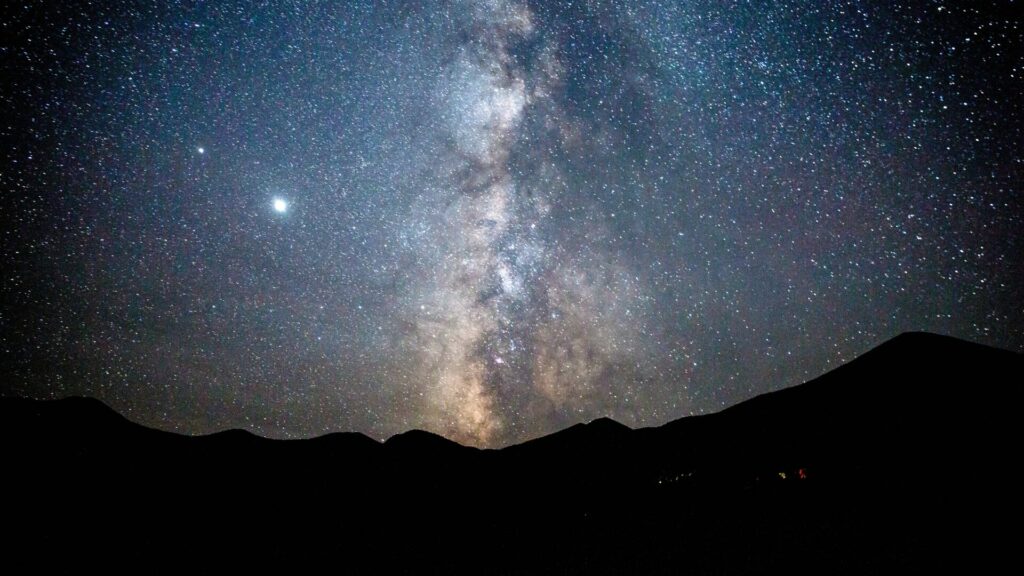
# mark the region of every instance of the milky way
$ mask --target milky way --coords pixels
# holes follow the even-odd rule
[[[423,380],[427,414],[448,436],[470,443],[487,444],[564,411],[574,413],[587,405],[591,391],[606,388],[610,365],[631,360],[624,336],[636,334],[637,319],[629,316],[627,307],[638,304],[627,283],[635,273],[602,250],[589,248],[586,234],[574,229],[560,235],[552,228],[563,208],[594,208],[583,199],[571,197],[559,184],[565,178],[547,150],[537,155],[538,143],[558,152],[581,147],[567,140],[572,120],[557,102],[564,87],[558,51],[534,25],[534,15],[524,3],[469,3],[465,13],[444,23],[464,31],[445,57],[431,103],[443,128],[420,146],[441,152],[439,174],[417,180],[415,186],[431,183],[417,198],[407,219],[422,231],[410,248],[419,270],[404,299],[412,306],[405,317],[414,328],[402,354],[419,362],[414,372]],[[605,229],[599,217],[591,216],[584,225],[592,231]],[[543,123],[532,128],[531,118]]]
[[[354,429],[381,438],[411,428],[425,428],[472,445],[502,446],[605,415],[636,427],[709,411],[812,377],[905,330],[928,330],[1024,351],[1021,134],[1024,55],[1020,17],[1000,4],[885,3],[555,2],[455,0],[417,3],[99,3],[89,7],[20,5],[3,13],[4,192],[3,393],[36,396],[96,395],[138,422],[193,434],[240,426],[276,438]]]

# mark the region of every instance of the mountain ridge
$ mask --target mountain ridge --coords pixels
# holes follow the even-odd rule
[[[404,450],[408,444],[429,444],[437,447],[450,445],[484,451],[500,451],[541,442],[551,442],[555,438],[564,438],[601,430],[606,433],[612,430],[632,432],[676,427],[696,419],[748,410],[774,399],[819,386],[819,382],[835,372],[848,370],[878,356],[910,353],[916,357],[935,349],[966,348],[1022,357],[1020,353],[996,348],[948,336],[926,332],[911,331],[899,334],[849,361],[817,377],[800,384],[760,394],[711,413],[682,416],[659,425],[632,428],[606,416],[596,418],[588,422],[580,422],[559,430],[514,444],[495,448],[480,448],[461,444],[438,433],[420,429],[412,429],[395,434],[381,441],[356,431],[334,431],[307,438],[282,439],[266,437],[247,429],[233,428],[197,435],[188,435],[147,426],[134,421],[97,398],[85,396],[69,396],[57,399],[45,400],[17,397],[0,397],[0,404],[33,403],[29,411],[61,405],[60,414],[73,411],[79,414],[92,413],[94,418],[105,418],[113,422],[115,416],[119,423],[125,423],[151,431],[183,438],[248,438],[271,442],[281,441],[291,443],[310,441],[326,442],[330,438],[337,442],[340,438],[354,439],[356,434],[380,446],[401,446]]]
[[[684,417],[659,426],[633,429],[604,417],[506,448],[482,450],[464,446],[426,431],[409,431],[380,442],[359,433],[335,433],[304,440],[271,440],[238,430],[205,436],[183,436],[134,424],[97,400],[0,400],[0,452],[5,456],[5,474],[0,478],[10,532],[6,561],[30,563],[40,572],[73,572],[85,567],[134,574],[142,561],[159,573],[191,572],[198,566],[266,572],[317,570],[325,563],[355,570],[370,565],[375,573],[479,574],[483,565],[511,574],[737,574],[806,571],[827,573],[936,572],[960,558],[974,568],[994,550],[1017,549],[994,515],[1015,519],[1021,511],[1014,460],[1021,431],[1017,411],[1024,374],[1024,355],[942,337],[912,335],[894,339],[804,384],[764,394],[712,414]]]

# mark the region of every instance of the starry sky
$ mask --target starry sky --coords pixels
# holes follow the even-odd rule
[[[716,410],[764,392],[806,381],[905,330],[928,330],[1024,352],[1024,136],[1024,34],[1019,3],[438,0],[415,2],[20,2],[0,11],[2,251],[0,394],[40,397],[95,395],[139,423],[192,434],[239,427],[272,437],[304,437],[352,429],[380,438],[419,427],[474,446],[503,446],[604,415],[638,427]]]

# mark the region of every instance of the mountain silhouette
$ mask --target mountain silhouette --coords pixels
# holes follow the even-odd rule
[[[271,440],[238,430],[191,438],[134,424],[95,399],[79,398],[46,401],[0,398],[0,445],[5,463],[3,491],[11,534],[5,545],[11,564],[31,561],[43,572],[97,568],[109,572],[190,570],[304,570],[324,563],[345,572],[560,574],[814,572],[841,573],[934,571],[963,561],[976,569],[1014,550],[1014,537],[992,518],[1014,519],[1021,509],[1015,469],[1020,433],[1019,399],[1024,370],[1023,355],[933,334],[906,333],[805,384],[758,396],[714,414],[682,418],[657,427],[634,429],[604,417],[498,451],[470,448],[418,429],[379,442],[358,433],[336,433],[308,440]]]
[[[433,451],[455,453],[473,449],[462,445],[436,434],[422,430],[411,430],[391,437],[383,443],[391,450],[412,453],[416,453],[424,451]]]

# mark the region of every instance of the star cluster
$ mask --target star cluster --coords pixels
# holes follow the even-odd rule
[[[932,331],[1024,351],[1024,263],[1022,193],[1024,31],[1014,2],[742,2],[447,0],[420,2],[224,2],[27,3],[2,9],[3,223],[2,393],[46,397],[94,395],[143,424],[195,434],[239,426],[273,437],[301,437],[348,429],[381,437],[421,427],[473,445],[502,446],[604,415],[637,427],[718,409],[763,392],[802,382],[905,330]]]

